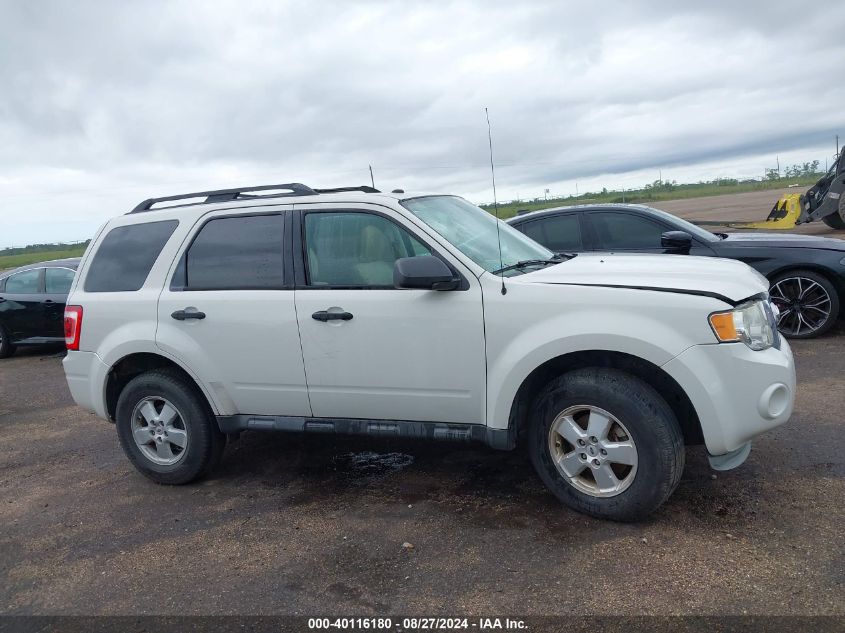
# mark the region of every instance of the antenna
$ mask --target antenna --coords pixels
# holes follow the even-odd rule
[[[375,188],[373,173],[373,170],[371,165],[369,165],[369,170],[371,179],[371,183],[374,190]]]
[[[493,188],[494,206],[496,223],[497,239],[500,263],[500,269],[504,267],[501,244],[499,220],[499,213],[497,201],[494,165],[493,155],[492,136],[491,126],[489,116],[488,108],[485,106],[485,113],[488,129],[488,137],[490,158],[491,174]],[[501,272],[501,279],[502,285],[500,294],[505,295],[507,292],[504,280],[504,272]]]

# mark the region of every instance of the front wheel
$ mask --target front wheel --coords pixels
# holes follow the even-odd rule
[[[786,337],[799,339],[815,337],[825,333],[835,325],[840,309],[839,295],[831,282],[820,274],[807,270],[786,271],[776,277],[771,281],[770,294],[772,302],[776,304],[780,312],[778,319],[778,330]]]
[[[572,508],[595,517],[620,521],[635,521],[650,515],[669,497],[679,483],[685,460],[683,437],[676,418],[665,400],[650,386],[634,376],[615,369],[589,368],[567,373],[550,382],[537,398],[529,428],[529,452],[533,465],[544,482],[560,501]]]
[[[225,443],[225,436],[220,431],[208,405],[194,387],[180,373],[169,370],[154,370],[135,377],[123,389],[118,399],[116,414],[116,423],[119,439],[126,456],[140,472],[155,482],[163,484],[182,484],[191,482],[208,473],[220,459]]]
[[[840,197],[838,208],[838,213],[833,213],[827,216],[822,219],[825,224],[834,229],[841,230],[845,230],[845,192]]]

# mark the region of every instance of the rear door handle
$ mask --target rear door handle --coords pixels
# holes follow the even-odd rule
[[[338,312],[318,311],[312,314],[312,318],[319,321],[324,322],[332,320],[339,320],[348,321],[352,319],[353,315],[348,312]]]
[[[182,321],[188,319],[197,319],[201,320],[206,318],[206,313],[198,311],[177,310],[172,313],[171,316],[174,319]]]

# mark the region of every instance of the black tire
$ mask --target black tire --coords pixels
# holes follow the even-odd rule
[[[771,280],[770,294],[773,302],[777,304],[782,314],[779,318],[779,330],[783,336],[792,339],[809,339],[825,334],[836,324],[840,311],[840,297],[834,285],[824,276],[813,271],[800,269],[787,271],[779,274]],[[806,329],[796,328],[796,318],[784,313],[790,308],[781,300],[782,293],[776,286],[784,281],[798,278],[809,280],[819,285],[829,296],[829,313],[826,319],[813,329]],[[787,293],[796,286],[788,283],[784,286]],[[818,313],[811,310],[809,317],[817,317]],[[828,307],[824,303],[822,307]]]
[[[834,229],[841,230],[845,230],[845,192],[840,197],[838,208],[838,213],[834,213],[822,218],[823,222],[828,226]]]
[[[12,355],[16,348],[11,342],[9,337],[5,329],[0,324],[0,359],[6,358]]]
[[[176,485],[189,483],[208,474],[221,459],[226,440],[225,435],[221,433],[209,405],[196,387],[177,371],[163,369],[150,371],[135,377],[124,387],[118,399],[116,411],[116,423],[118,436],[124,452],[135,467],[148,478],[160,484]],[[170,465],[157,464],[145,455],[133,438],[132,417],[135,407],[147,397],[163,398],[173,404],[180,414],[180,419],[187,435],[187,445],[177,463]]]
[[[541,479],[560,501],[577,511],[599,518],[617,521],[636,521],[647,517],[668,499],[680,481],[685,462],[683,435],[674,414],[664,399],[650,386],[638,378],[619,370],[600,368],[586,368],[567,373],[551,381],[539,395],[531,413],[528,441],[530,458]],[[625,426],[636,448],[637,464],[632,480],[628,487],[614,496],[601,497],[582,492],[555,466],[550,439],[551,426],[560,413],[580,405],[597,407],[612,415]]]

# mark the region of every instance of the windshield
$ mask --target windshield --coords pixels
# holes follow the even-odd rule
[[[491,272],[529,260],[548,260],[553,257],[553,253],[504,222],[497,220],[489,213],[461,198],[453,196],[431,196],[404,200],[402,205],[485,270]],[[525,270],[515,269],[508,274],[519,274]],[[501,242],[501,259],[499,251],[499,238]],[[499,235],[496,229],[498,221]]]
[[[681,218],[659,209],[648,207],[651,212],[678,226],[678,230],[684,231],[704,241],[714,242],[719,241],[718,235],[708,231],[696,225]]]

